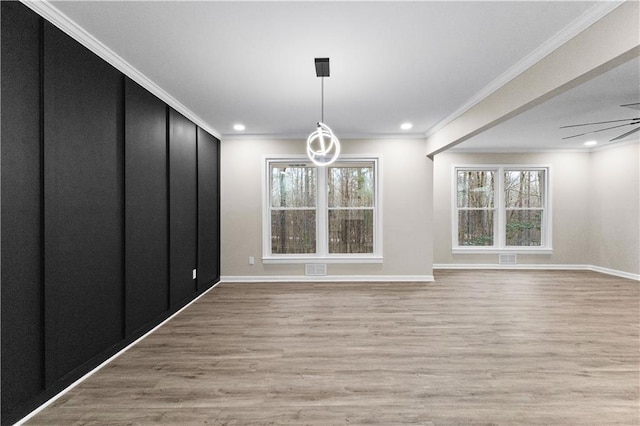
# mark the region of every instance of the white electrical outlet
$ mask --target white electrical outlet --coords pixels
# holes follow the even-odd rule
[[[196,279],[196,269],[193,269],[192,274],[193,279]]]
[[[255,260],[253,256],[250,256],[249,259],[249,265],[253,265],[255,264]]]

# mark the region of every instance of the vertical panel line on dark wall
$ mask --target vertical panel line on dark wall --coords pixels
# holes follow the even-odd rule
[[[39,124],[40,176],[40,204],[39,208],[40,218],[40,269],[39,274],[41,289],[40,297],[41,309],[41,361],[41,378],[42,388],[46,389],[47,385],[46,381],[45,342],[45,271],[45,171],[45,144],[44,121],[44,30],[45,22],[43,18],[39,18],[38,34],[39,52]]]
[[[196,229],[195,244],[196,250],[195,263],[194,267],[196,270],[196,277],[201,272],[197,270],[199,263],[199,236],[200,232],[199,227],[199,190],[198,186],[199,182],[198,155],[199,142],[200,144],[198,127],[196,127],[196,146],[195,153],[196,157],[195,164],[196,169],[195,171],[196,183],[195,181],[196,201],[195,213],[196,219]],[[198,284],[199,278],[195,278],[194,281],[195,292],[198,293]]]
[[[126,191],[126,169],[125,165],[126,157],[125,132],[126,121],[125,82],[125,76],[123,73],[120,80],[121,84],[120,91],[120,121],[118,143],[118,162],[121,168],[120,174],[121,178],[120,186],[121,192],[121,219],[122,223],[121,230],[121,272],[122,294],[122,338],[126,338],[127,334],[127,314],[126,309],[127,305],[126,260]]]
[[[221,222],[220,218],[221,202],[220,192],[221,194],[220,169],[220,164],[221,142],[219,139],[216,145],[216,161],[217,165],[216,171],[217,175],[216,184],[216,198],[217,206],[216,204],[217,214],[217,257],[216,261],[217,269],[217,280],[219,281],[222,274],[221,273],[220,249],[221,243]]]
[[[171,237],[170,232],[171,234],[170,220],[171,216],[170,205],[171,207],[170,199],[171,195],[170,186],[170,115],[170,107],[167,105],[165,109],[166,113],[166,182],[167,204],[166,208],[167,210],[167,223],[166,221],[167,231],[166,235],[167,241],[167,271],[166,269],[167,277],[167,310],[171,310]]]

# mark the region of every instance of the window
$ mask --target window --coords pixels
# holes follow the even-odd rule
[[[327,184],[328,210],[329,253],[373,253],[374,231],[374,165],[371,161],[360,164],[356,163],[347,165],[329,166],[327,170],[328,180]]]
[[[265,204],[263,224],[263,259],[264,263],[321,261],[326,262],[381,262],[381,213],[379,190],[380,173],[378,156],[367,158],[342,156],[338,162],[326,167],[317,167],[305,158],[266,158],[266,167]]]
[[[543,246],[542,234],[544,208],[543,197],[544,176],[545,172],[541,170],[504,170],[505,233],[506,239],[506,246]]]
[[[454,171],[455,189],[454,193],[453,252],[467,252],[515,251],[524,253],[547,252],[551,251],[551,234],[549,192],[549,166],[455,166]]]
[[[270,201],[271,245],[272,253],[283,254],[316,253],[316,191],[317,184],[316,169],[308,167],[304,164],[287,164],[273,163],[270,167],[271,182],[270,189],[271,194]]]
[[[495,172],[490,170],[461,170],[457,172],[458,186],[457,194],[458,218],[458,244],[466,246],[493,246],[494,242],[495,216],[494,196],[495,190],[494,178]]]

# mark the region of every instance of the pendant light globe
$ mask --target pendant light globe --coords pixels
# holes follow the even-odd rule
[[[307,154],[310,160],[315,164],[319,166],[326,166],[331,164],[336,161],[340,153],[340,144],[339,139],[335,136],[330,128],[324,123],[318,122],[316,131],[312,132],[307,139]]]

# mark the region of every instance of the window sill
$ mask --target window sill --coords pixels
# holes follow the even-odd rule
[[[467,248],[458,247],[452,249],[452,254],[515,254],[549,255],[553,253],[553,248],[545,247],[534,248],[530,247],[524,248],[513,247],[509,248],[498,248],[490,247],[486,248],[478,247],[471,247]]]
[[[343,256],[337,257],[330,256],[324,257],[310,256],[306,257],[300,256],[268,256],[262,258],[263,264],[310,264],[315,263],[338,264],[378,264],[383,263],[383,256],[355,256]]]

